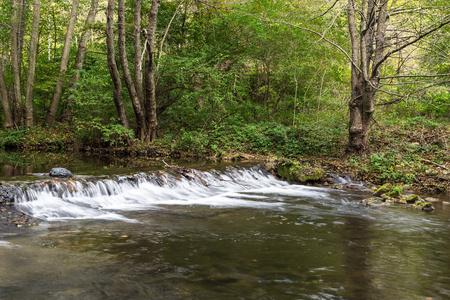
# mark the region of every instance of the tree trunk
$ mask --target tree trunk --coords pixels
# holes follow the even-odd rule
[[[372,87],[364,82],[363,78],[359,78],[357,84],[352,87],[352,99],[349,104],[350,119],[349,128],[349,142],[347,150],[349,154],[361,155],[370,151],[369,137],[370,125],[372,120],[375,97],[375,92]]]
[[[347,154],[360,155],[370,152],[369,136],[370,128],[375,108],[375,98],[379,83],[380,61],[384,58],[385,42],[385,35],[387,27],[387,1],[371,0],[362,0],[359,15],[361,19],[360,23],[359,38],[356,28],[356,12],[354,0],[348,0],[348,19],[350,36],[352,48],[351,91],[351,98],[349,102],[349,139],[347,147]]]
[[[153,0],[150,12],[149,18],[149,22],[146,34],[147,41],[146,46],[147,53],[146,57],[145,76],[146,105],[148,129],[148,134],[146,137],[146,141],[154,141],[157,136],[157,124],[158,126],[157,117],[156,97],[155,93],[156,89],[155,84],[155,70],[154,53],[155,35],[157,23],[157,16],[161,1],[159,0]]]
[[[142,72],[143,58],[141,54],[141,43],[140,39],[141,25],[141,14],[142,0],[136,0],[135,4],[133,28],[134,28],[134,45],[135,77],[135,86],[137,94],[139,99],[144,99],[143,90],[143,77]]]
[[[22,11],[22,4],[23,4],[21,0],[11,0],[11,7],[12,11],[11,20],[11,67],[13,79],[13,112],[15,116],[16,121],[19,121],[19,125],[22,125],[22,114],[23,110],[22,95],[21,87],[20,64],[21,66],[20,57],[20,34]]]
[[[74,30],[78,10],[79,0],[72,0],[72,7],[70,17],[66,34],[62,56],[58,76],[57,81],[53,95],[47,115],[45,123],[50,126],[54,124],[59,103],[61,97],[62,91],[63,80],[66,73],[69,59],[71,42]]]
[[[36,59],[39,29],[40,7],[40,0],[34,0],[33,16],[31,37],[29,55],[29,63],[28,68],[27,81],[25,101],[25,124],[30,127],[34,125],[33,118],[33,89],[35,73]]]
[[[5,120],[4,127],[8,129],[14,127],[13,116],[10,105],[8,93],[8,88],[5,79],[3,71],[3,67],[1,59],[0,60],[0,98],[2,107],[4,112]]]
[[[115,0],[108,0],[107,11],[107,19],[106,23],[107,27],[106,32],[107,54],[108,67],[110,71],[111,76],[114,86],[114,100],[118,113],[119,120],[121,125],[125,128],[130,130],[130,127],[127,119],[124,105],[121,94],[122,86],[119,73],[117,67],[115,59],[114,40],[114,33],[113,29],[114,25],[113,20]]]
[[[87,44],[89,39],[89,29],[87,29],[95,20],[99,0],[92,0],[91,4],[90,9],[86,18],[85,23],[86,30],[82,34],[79,42],[77,54],[75,60],[75,71],[73,75],[69,84],[69,89],[76,91],[77,89],[77,84],[80,78],[80,71],[82,70],[86,53]],[[63,120],[68,122],[72,121],[74,104],[74,99],[69,97],[67,101],[67,105],[64,111],[63,116]]]
[[[130,73],[126,52],[125,25],[125,13],[124,0],[118,0],[118,42],[120,61],[121,61],[124,79],[130,96],[135,114],[138,125],[138,136],[139,140],[144,141],[147,129],[143,107],[142,100],[138,98],[138,95]]]
[[[21,14],[20,19],[20,23],[18,45],[19,52],[18,53],[19,61],[22,65],[23,48],[25,32],[26,28],[27,16],[27,4],[28,0],[19,0],[22,2],[19,2]],[[19,65],[19,70],[21,74],[21,65]]]

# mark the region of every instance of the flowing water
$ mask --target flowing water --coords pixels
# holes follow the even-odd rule
[[[450,299],[450,205],[438,203],[436,212],[428,213],[400,206],[377,209],[362,206],[358,203],[368,192],[348,192],[324,188],[295,185],[280,181],[256,167],[235,167],[213,171],[192,171],[187,178],[161,171],[155,171],[130,175],[100,177],[78,176],[72,181],[60,181],[43,178],[23,183],[23,192],[15,202],[20,210],[44,220],[40,227],[0,234],[0,299]]]

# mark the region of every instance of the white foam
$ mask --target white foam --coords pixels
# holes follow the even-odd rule
[[[16,248],[21,247],[20,245],[16,245],[11,243],[12,242],[2,241],[0,239],[0,247],[11,248]]]
[[[247,170],[233,169],[224,173],[192,171],[193,181],[186,178],[179,179],[167,174],[157,177],[151,175],[139,174],[132,178],[120,177],[117,181],[109,179],[95,182],[79,182],[75,181],[61,182],[56,181],[35,186],[27,190],[22,197],[16,200],[16,204],[19,209],[35,217],[49,221],[69,219],[100,219],[132,221],[119,213],[123,211],[158,209],[162,206],[179,205],[203,205],[213,207],[248,207],[266,209],[276,209],[285,205],[283,201],[271,198],[271,194],[294,197],[322,198],[327,196],[326,190],[322,189],[288,184],[258,170]]]

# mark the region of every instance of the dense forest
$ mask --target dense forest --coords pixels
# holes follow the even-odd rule
[[[448,120],[450,116],[450,6],[447,0],[412,0],[228,1],[65,0],[11,0],[0,3],[0,52],[1,147],[60,150],[82,149],[102,147],[132,147],[136,150],[152,147],[163,147],[201,155],[221,156],[234,151],[299,158],[306,156],[347,157],[347,162],[356,166],[365,159],[367,172],[377,173],[381,178],[411,180],[415,175],[411,168],[426,172],[425,164],[448,171]]]

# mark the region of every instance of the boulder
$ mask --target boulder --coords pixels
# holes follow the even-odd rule
[[[410,195],[404,195],[402,198],[406,203],[411,204],[415,203],[415,202],[420,200],[420,197],[418,195],[412,194]]]
[[[277,176],[289,181],[301,183],[316,183],[323,182],[326,172],[322,168],[313,167],[308,164],[301,164],[300,162],[284,159],[278,164],[277,169]]]
[[[49,173],[50,176],[54,177],[65,178],[69,178],[73,177],[73,174],[68,170],[64,168],[52,168]]]
[[[375,196],[380,196],[387,193],[392,189],[392,185],[389,183],[387,183],[378,188],[374,189],[373,194]]]
[[[0,183],[0,204],[9,204],[15,201],[14,200],[17,190],[18,189],[5,183]]]
[[[414,207],[421,210],[428,212],[435,210],[435,209],[431,203],[429,202],[423,201],[419,201],[414,204],[413,203],[413,208]]]

